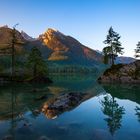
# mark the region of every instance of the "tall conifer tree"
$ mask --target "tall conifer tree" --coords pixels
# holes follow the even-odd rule
[[[104,62],[107,63],[108,63],[109,59],[111,61],[109,62],[113,65],[114,65],[114,61],[118,55],[119,54],[123,54],[123,51],[121,50],[125,49],[121,47],[121,42],[119,41],[121,37],[120,36],[117,32],[114,31],[112,27],[111,26],[108,32],[108,34],[105,41],[103,42],[107,45],[104,49],[103,47],[104,58]]]

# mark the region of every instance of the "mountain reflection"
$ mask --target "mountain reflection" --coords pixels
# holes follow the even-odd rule
[[[58,118],[56,117],[66,111],[72,110],[73,109],[81,103],[86,100],[94,96],[91,94],[79,92],[69,92],[71,93],[66,93],[59,96],[48,102],[48,101],[44,103],[44,105],[42,109],[42,111],[47,117],[47,118],[51,119]]]
[[[127,112],[127,106],[123,107],[118,103],[118,99],[128,99],[129,102],[135,102],[133,110],[139,121],[140,119],[140,110],[139,106],[140,100],[140,94],[139,96],[140,87],[136,86],[124,85],[102,85],[102,86],[95,82],[94,77],[81,77],[77,78],[73,77],[69,80],[65,76],[62,78],[56,76],[56,79],[54,83],[50,85],[40,84],[39,85],[35,84],[34,85],[28,84],[4,85],[0,86],[0,129],[1,127],[0,135],[0,139],[3,139],[5,136],[23,140],[26,139],[33,139],[37,140],[45,134],[48,134],[45,136],[54,139],[65,139],[69,137],[72,138],[77,135],[77,140],[87,130],[87,135],[82,139],[90,139],[92,136],[92,139],[105,139],[105,136],[107,140],[114,138],[119,133],[115,133],[120,129],[123,128],[122,125],[124,126],[124,121],[122,121],[123,115],[129,115]],[[102,118],[100,122],[97,121],[99,117]],[[106,122],[110,133],[106,129]],[[82,104],[83,102],[89,100],[89,101]],[[63,114],[69,111],[70,113]],[[100,108],[102,108],[102,113],[100,109]],[[65,135],[65,138],[62,137]],[[101,99],[101,103],[100,100],[97,99]],[[5,125],[3,128],[3,124]],[[113,136],[112,138],[111,133]]]
[[[36,117],[41,113],[43,112],[48,118],[54,118],[54,117],[59,115],[66,111],[74,109],[77,106],[82,102],[92,97],[98,95],[101,91],[102,93],[103,89],[100,85],[95,82],[94,82],[92,78],[86,77],[88,78],[78,79],[74,82],[73,79],[69,81],[64,81],[60,79],[61,82],[58,81],[51,85],[47,85],[43,84],[37,85],[24,84],[20,85],[21,84],[13,85],[4,85],[0,86],[0,111],[1,109],[0,116],[0,120],[9,120],[14,117],[15,118],[19,118],[21,117],[28,111],[32,112],[32,117]],[[43,110],[46,105],[51,106],[57,102],[57,105],[60,99],[64,101],[68,99],[70,93],[74,93],[76,96],[78,101],[76,101],[72,103],[71,101],[64,107],[58,111],[56,109],[52,111],[52,110],[47,111]],[[86,93],[87,94],[82,94],[82,93]],[[79,93],[79,97],[77,96]]]

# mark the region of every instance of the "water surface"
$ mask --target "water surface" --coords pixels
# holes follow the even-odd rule
[[[79,77],[71,76],[69,77],[65,76],[59,77],[57,76],[53,79],[55,80],[54,84],[50,85],[41,85],[19,84],[13,85],[9,84],[0,86],[0,140],[3,139],[10,138],[16,140],[71,140],[78,140],[76,139],[85,140],[125,140],[123,139],[132,140],[139,140],[140,136],[140,87],[137,85],[120,85],[116,84],[112,85],[107,84],[105,85],[100,85],[95,82],[95,78],[91,76],[77,76]],[[72,105],[65,110],[60,110],[57,112],[49,112],[45,113],[41,110],[46,104],[50,104],[54,102],[63,94],[66,94],[70,92],[79,93],[79,92],[87,94],[83,95],[83,99],[80,103]]]

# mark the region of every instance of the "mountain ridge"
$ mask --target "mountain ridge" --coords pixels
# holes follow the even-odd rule
[[[23,42],[28,46],[30,46],[29,48],[25,47],[23,48],[29,49],[33,47],[31,46],[39,46],[38,48],[46,48],[46,52],[48,51],[47,55],[44,55],[44,58],[48,58],[48,60],[53,61],[55,61],[60,60],[60,61],[64,60],[68,60],[69,56],[69,50],[74,54],[78,56],[80,52],[79,51],[80,49],[82,52],[81,56],[85,56],[85,59],[93,60],[97,61],[102,62],[103,58],[103,54],[99,51],[98,50],[94,50],[80,43],[79,41],[72,37],[64,34],[58,30],[50,28],[49,28],[42,34],[38,36],[40,37],[34,38],[33,38],[23,31],[19,32],[20,31],[16,30],[17,37],[17,40],[19,40],[19,42]],[[1,27],[0,28],[0,43],[3,44],[8,44],[10,41],[11,43],[11,35],[12,29],[6,25]],[[130,57],[120,56],[116,58],[115,63],[117,64],[119,63],[128,64],[135,61],[135,59]],[[44,49],[43,49],[42,53],[44,53]],[[73,50],[71,50],[69,49],[73,48]],[[76,51],[78,53],[76,54],[75,53]],[[18,49],[22,49],[20,48],[18,47]],[[79,50],[76,48],[77,46]],[[1,46],[0,46],[1,48],[3,47]],[[75,52],[74,51],[75,48]],[[94,59],[93,57],[94,55]],[[2,33],[3,32],[5,33]]]
[[[57,30],[56,30],[49,28],[48,30],[35,39],[33,39],[28,35],[24,32],[19,32],[17,29],[16,32],[17,40],[18,40],[23,43],[19,45],[19,44],[15,46],[16,50],[18,48],[22,49],[21,50],[22,53],[23,51],[29,53],[33,47],[37,47],[41,52],[43,57],[48,63],[50,67],[50,65],[56,68],[56,67],[63,66],[81,67],[91,67],[97,70],[97,71],[101,68],[99,67],[104,67],[104,64],[102,63],[103,57],[102,55],[94,50],[90,49],[90,48],[85,46],[79,42],[79,41],[72,37],[67,35],[65,35]],[[7,43],[11,42],[12,37],[11,33],[12,31],[13,30],[8,27],[0,27],[0,44],[2,43]],[[3,47],[1,46],[0,46],[1,49]]]
[[[63,56],[64,56],[64,59],[68,59],[70,57],[72,58],[71,54],[72,55],[78,57],[80,56],[81,59],[93,60],[97,61],[102,62],[102,55],[97,52],[96,51],[89,48],[80,43],[79,41],[74,38],[70,36],[67,36],[57,30],[58,31],[49,28],[45,33],[39,36],[39,39],[43,41],[44,45],[48,46],[49,49],[53,50],[53,52],[49,59],[50,60],[57,60],[57,58],[52,57],[58,55]]]

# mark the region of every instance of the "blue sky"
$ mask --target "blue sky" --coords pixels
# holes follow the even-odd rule
[[[110,26],[113,26],[114,30],[120,33],[122,45],[125,49],[125,56],[132,56],[133,58],[135,48],[138,41],[140,41],[140,0],[0,0],[0,26],[7,24],[11,27],[16,23],[19,23],[18,29],[23,30],[33,37],[38,37],[38,35],[44,32],[49,28],[53,28],[57,29],[67,35],[71,35],[77,39],[82,43],[87,46],[91,48],[101,50],[105,46],[102,42],[106,39],[107,32]]]

